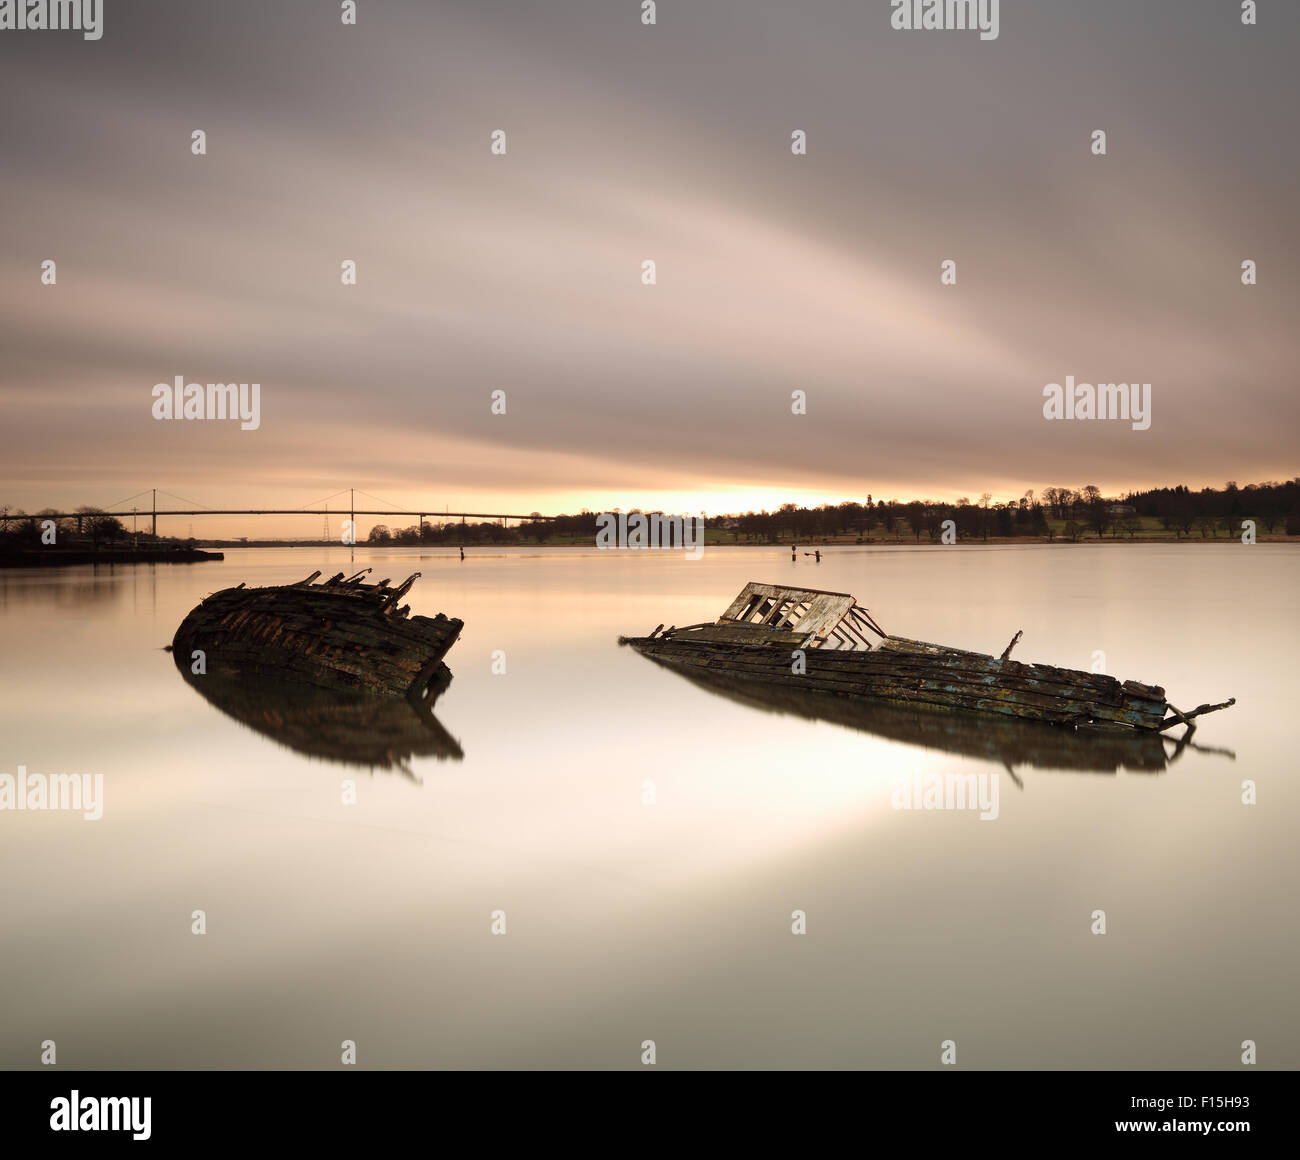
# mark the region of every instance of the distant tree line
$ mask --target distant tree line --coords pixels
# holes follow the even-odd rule
[[[1284,530],[1287,535],[1300,535],[1300,477],[1283,482],[1273,481],[1241,487],[1234,481],[1227,482],[1222,489],[1206,488],[1196,492],[1182,485],[1136,493],[1127,500],[1140,514],[1156,518],[1164,529],[1180,536],[1191,536],[1194,531],[1203,537],[1216,535],[1220,529],[1230,534],[1239,533],[1242,520],[1253,519],[1261,529],[1269,533]]]
[[[508,528],[499,522],[489,521],[472,522],[452,521],[441,523],[432,521],[395,529],[377,523],[370,530],[367,541],[373,544],[450,546],[508,544],[526,542],[544,543],[550,540],[582,540],[594,542],[596,533],[596,513],[584,511],[576,515],[564,515],[548,520],[529,520]]]
[[[1259,531],[1300,535],[1300,480],[1240,486],[1230,480],[1222,489],[1205,488],[1195,492],[1183,485],[1107,498],[1094,484],[1077,488],[1050,486],[1037,495],[1031,490],[1016,498],[996,502],[987,491],[974,501],[964,496],[955,502],[878,500],[869,495],[863,504],[851,501],[809,508],[786,504],[776,510],[710,519],[710,526],[730,527],[740,540],[761,541],[835,538],[939,540],[948,520],[958,540],[1023,537],[1076,540],[1088,537],[1132,538],[1144,530],[1144,518],[1153,518],[1174,537],[1240,535],[1243,520],[1254,519]]]
[[[20,551],[49,545],[45,535],[47,520],[54,523],[54,546],[95,546],[133,539],[142,542],[172,542],[168,538],[130,532],[119,518],[92,506],[84,505],[77,508],[75,516],[52,520],[56,510],[49,508],[31,514],[5,506],[0,509],[0,551]]]
[[[1261,532],[1300,535],[1300,479],[1241,487],[1230,481],[1221,489],[1207,488],[1195,492],[1182,485],[1107,498],[1094,484],[1076,489],[1056,486],[998,502],[987,491],[974,500],[964,497],[954,501],[865,499],[805,508],[789,502],[772,511],[748,512],[708,518],[709,529],[740,542],[809,542],[834,539],[940,541],[948,520],[958,541],[1027,538],[1075,541],[1090,537],[1133,538],[1150,527],[1144,520],[1153,520],[1174,537],[1240,535],[1242,520],[1253,519]],[[548,521],[529,521],[507,528],[498,523],[432,522],[394,530],[378,524],[370,531],[370,542],[400,545],[461,545],[594,540],[597,514],[585,511]]]

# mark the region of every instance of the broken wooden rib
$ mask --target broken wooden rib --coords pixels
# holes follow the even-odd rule
[[[342,572],[317,585],[318,572],[294,584],[260,588],[233,587],[214,593],[190,612],[177,630],[172,646],[179,662],[202,650],[207,671],[220,674],[280,680],[302,685],[386,695],[423,697],[430,688],[451,680],[442,659],[458,637],[464,622],[438,613],[437,617],[409,616],[409,606],[396,606],[419,576],[418,571],[394,589],[385,580],[371,585],[360,580],[370,568],[345,579]]]
[[[965,710],[1064,725],[1094,725],[1156,731],[1181,721],[1192,727],[1191,717],[1170,709],[1162,688],[1100,674],[1010,660],[1019,632],[1001,657],[886,634],[850,594],[750,582],[717,621],[620,640],[645,655],[687,671],[721,673],[746,681],[847,699],[874,698],[905,704]],[[1196,715],[1228,706],[1200,706]]]

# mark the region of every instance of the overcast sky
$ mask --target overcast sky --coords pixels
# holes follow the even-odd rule
[[[887,0],[661,0],[656,27],[642,26],[639,0],[360,0],[357,27],[343,27],[334,0],[198,4],[106,0],[103,39],[86,43],[77,32],[0,32],[0,499],[23,507],[109,501],[157,485],[211,506],[294,506],[349,485],[417,507],[544,512],[641,504],[715,512],[806,499],[1010,496],[1046,486],[1242,483],[1297,474],[1297,68],[1300,4],[1263,0],[1259,28],[1242,27],[1237,0],[1002,0],[997,40],[959,31],[894,32]],[[1152,383],[1152,426],[1043,420],[1043,385],[1066,378]],[[174,379],[261,382],[261,426],[153,420],[151,388]],[[1240,284],[1244,258],[1258,261],[1259,286]],[[57,260],[57,286],[40,285],[42,260]],[[342,260],[357,261],[358,285],[340,284]],[[939,284],[944,259],[957,261],[957,286]],[[1092,155],[1092,130],[1108,132],[1108,156]],[[791,155],[794,129],[807,131],[808,156]],[[207,132],[207,156],[191,155],[192,130]],[[807,415],[791,414],[791,391],[807,391]],[[507,132],[506,156],[490,152],[494,129]],[[641,284],[643,260],[657,263],[657,285]],[[506,391],[506,415],[490,413],[492,391]]]

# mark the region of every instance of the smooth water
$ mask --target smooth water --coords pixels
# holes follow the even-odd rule
[[[103,819],[64,812],[0,812],[0,931],[5,981],[0,1007],[0,1066],[35,1068],[49,1039],[63,1068],[334,1068],[348,1039],[362,1067],[638,1068],[644,1040],[655,1040],[659,1067],[936,1067],[946,1039],[965,1068],[1235,1068],[1249,1038],[1263,1067],[1300,1067],[1296,910],[1298,547],[1230,544],[828,549],[820,564],[778,548],[711,548],[696,562],[671,553],[472,549],[468,557],[409,549],[242,549],[213,564],[0,572],[4,686],[0,773],[102,773]],[[1022,628],[1015,656],[1164,685],[1180,709],[1236,696],[1165,769],[1053,770],[1053,736],[1028,762],[983,717],[942,747],[911,744],[907,714],[882,734],[762,709],[699,686],[617,645],[617,636],[715,618],[749,579],[852,592],[890,632],[996,653]],[[467,628],[447,659],[455,678],[435,710],[452,746],[371,769],[307,756],[229,717],[189,686],[162,649],[189,608],[218,587],[286,582],[368,565],[396,580],[419,568],[412,612],[463,617]],[[974,772],[997,779],[998,815],[893,807],[902,777]],[[793,911],[805,911],[807,934],[792,935]],[[205,911],[207,934],[192,934],[193,911]]]

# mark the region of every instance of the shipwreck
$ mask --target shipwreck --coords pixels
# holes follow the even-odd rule
[[[463,621],[440,614],[434,617],[414,616],[402,601],[420,575],[418,571],[394,587],[385,579],[370,584],[363,579],[372,569],[367,568],[345,578],[343,572],[317,584],[319,571],[294,584],[249,588],[243,584],[215,592],[193,609],[177,629],[171,647],[179,664],[202,652],[202,671],[213,675],[410,699],[427,705],[450,683],[451,675],[443,659],[463,629]]]
[[[999,657],[886,633],[851,594],[750,582],[716,621],[666,628],[661,623],[646,637],[619,637],[619,643],[685,674],[744,683],[749,687],[856,702],[874,700],[924,708],[968,712],[1096,730],[1132,730],[1158,733],[1180,723],[1193,730],[1196,717],[1234,705],[1235,700],[1201,705],[1185,714],[1169,703],[1162,687],[1085,671],[1014,661],[1009,656],[1022,635],[1018,631]]]

